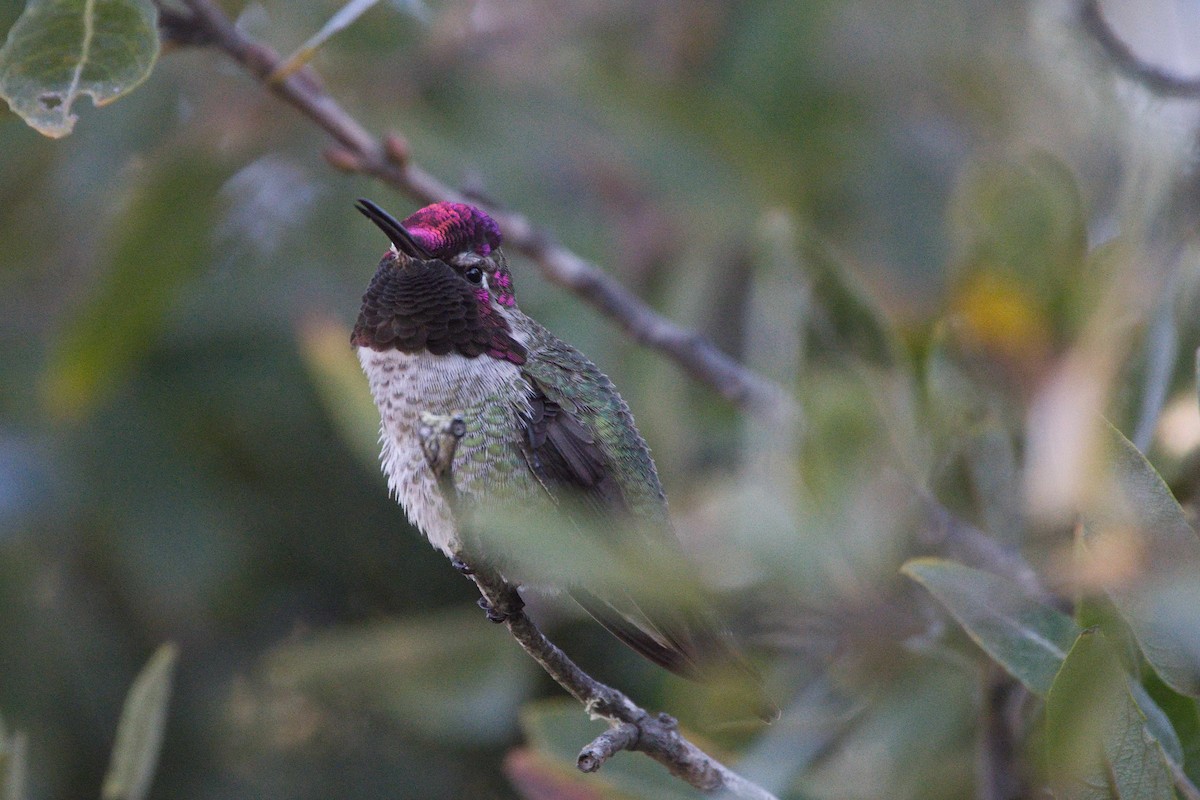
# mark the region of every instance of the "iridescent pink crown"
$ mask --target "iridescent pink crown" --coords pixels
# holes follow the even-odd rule
[[[495,221],[484,212],[470,205],[452,202],[440,202],[422,208],[403,220],[402,225],[416,241],[438,258],[445,259],[469,249],[481,256],[486,256],[501,245],[501,233]]]

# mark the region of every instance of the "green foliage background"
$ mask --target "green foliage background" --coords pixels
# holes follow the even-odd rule
[[[769,730],[725,725],[737,701],[663,676],[565,608],[538,604],[554,638],[587,667],[650,707],[668,709],[751,776],[790,798],[975,797],[990,691],[1006,670],[1019,679],[1015,759],[1001,767],[1016,787],[1052,784],[1061,796],[1163,797],[1161,783],[1074,795],[1113,755],[1110,732],[1151,730],[1128,775],[1163,777],[1158,748],[1200,780],[1200,720],[1191,677],[1200,661],[1194,503],[1199,432],[1192,360],[1198,341],[1191,203],[1180,189],[1190,172],[1196,111],[1188,101],[1157,101],[1116,76],[1058,4],[861,0],[607,0],[591,3],[431,0],[378,6],[323,47],[314,62],[330,92],[374,132],[401,131],[425,169],[527,215],[666,313],[796,392],[803,416],[793,431],[754,424],[511,254],[521,307],[591,356],[621,387],[655,453],[683,542],[728,601],[733,628],[755,649],[786,715]],[[11,729],[25,734],[29,798],[94,796],[102,786],[129,684],[162,641],[179,646],[170,711],[151,797],[235,798],[693,797],[641,756],[621,756],[595,778],[573,775],[569,760],[596,730],[474,606],[474,590],[408,527],[375,463],[374,414],[348,344],[349,329],[384,243],[351,206],[364,195],[405,216],[412,202],[320,161],[327,137],[212,50],[166,48],[147,83],[103,110],[80,103],[74,134],[54,142],[0,111],[0,716],[0,768]],[[1045,596],[945,561],[905,561],[930,553],[973,562],[929,537],[928,503],[935,500],[994,543],[1029,558]],[[319,29],[338,4],[269,2],[228,8],[251,33],[286,53]],[[1137,437],[1157,387],[1176,426]],[[1182,503],[1099,417],[1131,435]],[[1070,715],[1095,695],[1094,731]],[[22,4],[0,3],[0,31],[13,26]]]

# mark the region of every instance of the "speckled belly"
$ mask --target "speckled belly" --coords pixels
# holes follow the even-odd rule
[[[420,529],[432,545],[449,554],[462,548],[473,549],[460,535],[459,523],[424,456],[418,433],[422,411],[440,415],[461,413],[467,427],[453,461],[453,482],[458,493],[458,513],[482,511],[492,501],[509,507],[509,500],[531,497],[535,487],[520,448],[521,414],[525,411],[530,388],[515,365],[485,357],[470,359],[457,355],[408,354],[392,351],[383,353],[359,347],[359,356],[381,415],[381,460],[390,491],[398,498],[411,522]]]

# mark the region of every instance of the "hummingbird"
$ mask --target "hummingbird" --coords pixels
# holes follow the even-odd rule
[[[656,664],[689,679],[704,680],[712,668],[746,664],[712,614],[693,592],[684,604],[661,603],[661,586],[688,586],[686,560],[670,523],[665,495],[648,448],[625,401],[597,365],[520,310],[498,223],[480,209],[464,203],[439,201],[399,221],[368,199],[356,205],[392,242],[369,284],[351,337],[381,416],[381,460],[390,490],[428,541],[450,557],[495,568],[510,582],[565,591],[621,642]],[[462,421],[462,435],[448,471],[454,498],[427,461],[420,435],[423,417],[451,414]],[[511,535],[513,517],[532,520],[525,535]]]

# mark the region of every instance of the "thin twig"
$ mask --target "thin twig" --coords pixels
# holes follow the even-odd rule
[[[637,726],[631,723],[622,722],[610,728],[599,736],[583,749],[577,759],[577,766],[580,771],[587,773],[595,772],[612,756],[622,750],[634,750],[640,737],[640,732]]]
[[[1019,748],[1010,720],[1009,708],[1014,695],[1022,691],[1021,685],[992,661],[984,665],[981,676],[980,737],[977,755],[976,797],[980,800],[1006,800],[1028,796],[1028,787],[1024,786],[1017,759]]]
[[[1079,16],[1081,26],[1100,46],[1104,53],[1121,73],[1153,93],[1161,96],[1182,97],[1200,97],[1200,79],[1179,76],[1146,62],[1139,57],[1116,34],[1104,18],[1097,0],[1081,0]]]
[[[527,615],[516,587],[491,570],[466,560],[460,555],[454,559],[455,565],[472,578],[480,592],[489,619],[504,623],[515,640],[566,691],[583,704],[588,713],[608,720],[611,730],[583,748],[577,760],[577,767],[583,772],[595,772],[610,757],[622,749],[642,752],[665,766],[671,774],[704,791],[713,792],[720,790],[743,800],[777,800],[768,791],[737,774],[705,753],[680,734],[676,720],[666,714],[652,715],[618,690],[598,681],[585,672],[541,632]],[[452,500],[451,469],[455,450],[464,431],[462,416],[425,414],[418,433],[426,461]]]
[[[636,342],[660,352],[740,408],[774,418],[791,413],[795,405],[783,388],[745,368],[695,331],[681,327],[652,309],[615,279],[554,240],[549,233],[534,226],[528,218],[516,212],[486,206],[501,228],[506,244],[532,258],[547,279],[571,291],[617,322]],[[182,0],[194,17],[194,24],[208,32],[197,39],[210,42],[244,67],[261,84],[329,133],[338,144],[325,154],[337,168],[373,176],[422,203],[464,199],[462,195],[411,161],[399,137],[377,138],[348,113],[323,88],[310,67],[282,80],[272,80],[283,61],[275,51],[240,31],[212,0]]]
[[[666,714],[653,715],[636,704],[621,691],[600,682],[585,672],[541,632],[520,607],[513,608],[507,604],[516,589],[496,576],[483,571],[472,575],[481,594],[493,611],[504,616],[503,622],[516,641],[561,686],[584,705],[588,713],[605,719],[612,727],[633,726],[638,735],[615,740],[627,749],[642,752],[665,766],[671,774],[704,791],[724,790],[747,800],[767,800],[774,795],[738,775],[683,737],[674,719]],[[594,772],[600,765],[594,758],[594,742],[582,750],[577,760],[578,769]]]

